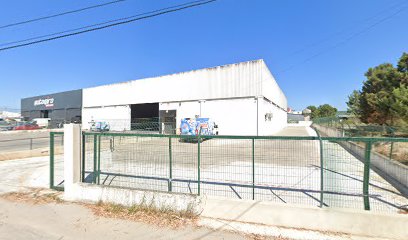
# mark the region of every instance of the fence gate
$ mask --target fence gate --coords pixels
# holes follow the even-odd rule
[[[50,132],[50,144],[49,148],[50,160],[50,188],[53,189],[63,191],[64,189],[64,132]]]

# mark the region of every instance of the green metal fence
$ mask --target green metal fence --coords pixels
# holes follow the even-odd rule
[[[381,136],[390,137],[394,137],[398,136],[407,137],[408,135],[408,128],[400,126],[392,126],[382,125],[368,124],[362,123],[359,119],[355,118],[344,119],[337,117],[325,117],[321,118],[313,119],[313,123],[316,125],[333,128],[337,129],[342,132],[342,136],[349,137],[383,137]]]
[[[63,141],[64,133],[62,132],[50,132],[50,145],[49,143],[50,149],[50,188],[52,189],[59,190],[63,190],[64,188],[64,150]]]
[[[294,137],[210,136],[196,137],[173,135],[118,133],[98,133],[88,132],[83,134],[82,181],[95,184],[148,190],[173,192],[244,199],[263,200],[326,207],[337,207],[384,211],[404,211],[408,204],[406,191],[408,179],[407,169],[396,168],[401,177],[396,179],[388,174],[396,169],[381,165],[372,150],[373,145],[384,142],[407,143],[407,138],[354,138],[332,137]]]

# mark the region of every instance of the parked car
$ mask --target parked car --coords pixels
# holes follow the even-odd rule
[[[18,125],[14,127],[14,130],[32,130],[41,129],[41,127],[37,124],[34,122],[20,122],[16,124]]]
[[[9,131],[13,129],[13,125],[12,125],[9,123],[5,121],[1,121],[0,119],[0,131]]]

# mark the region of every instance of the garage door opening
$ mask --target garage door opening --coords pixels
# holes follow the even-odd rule
[[[177,111],[175,110],[161,110],[160,113],[160,133],[165,134],[176,134],[177,131],[176,130],[177,125],[176,122]]]
[[[131,130],[145,132],[159,132],[159,103],[147,103],[145,104],[132,104],[131,107]]]

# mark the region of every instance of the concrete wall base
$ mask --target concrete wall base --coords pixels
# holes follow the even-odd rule
[[[188,211],[197,214],[201,213],[203,210],[202,208],[205,198],[187,194],[183,194],[149,191],[105,186],[82,183],[75,183],[70,192],[65,191],[64,199],[70,201],[80,201],[97,203],[101,201],[102,202],[118,204],[129,207],[136,205],[143,205],[157,209],[163,209],[177,211]]]
[[[408,233],[406,229],[408,225],[408,215],[390,214],[382,214],[358,210],[330,209],[314,207],[309,207],[286,204],[280,204],[269,202],[264,202],[258,201],[209,198],[206,202],[201,215],[203,217],[220,219],[237,222],[250,223],[281,227],[303,229],[318,231],[323,231],[368,237],[379,238],[404,240],[408,239]]]

